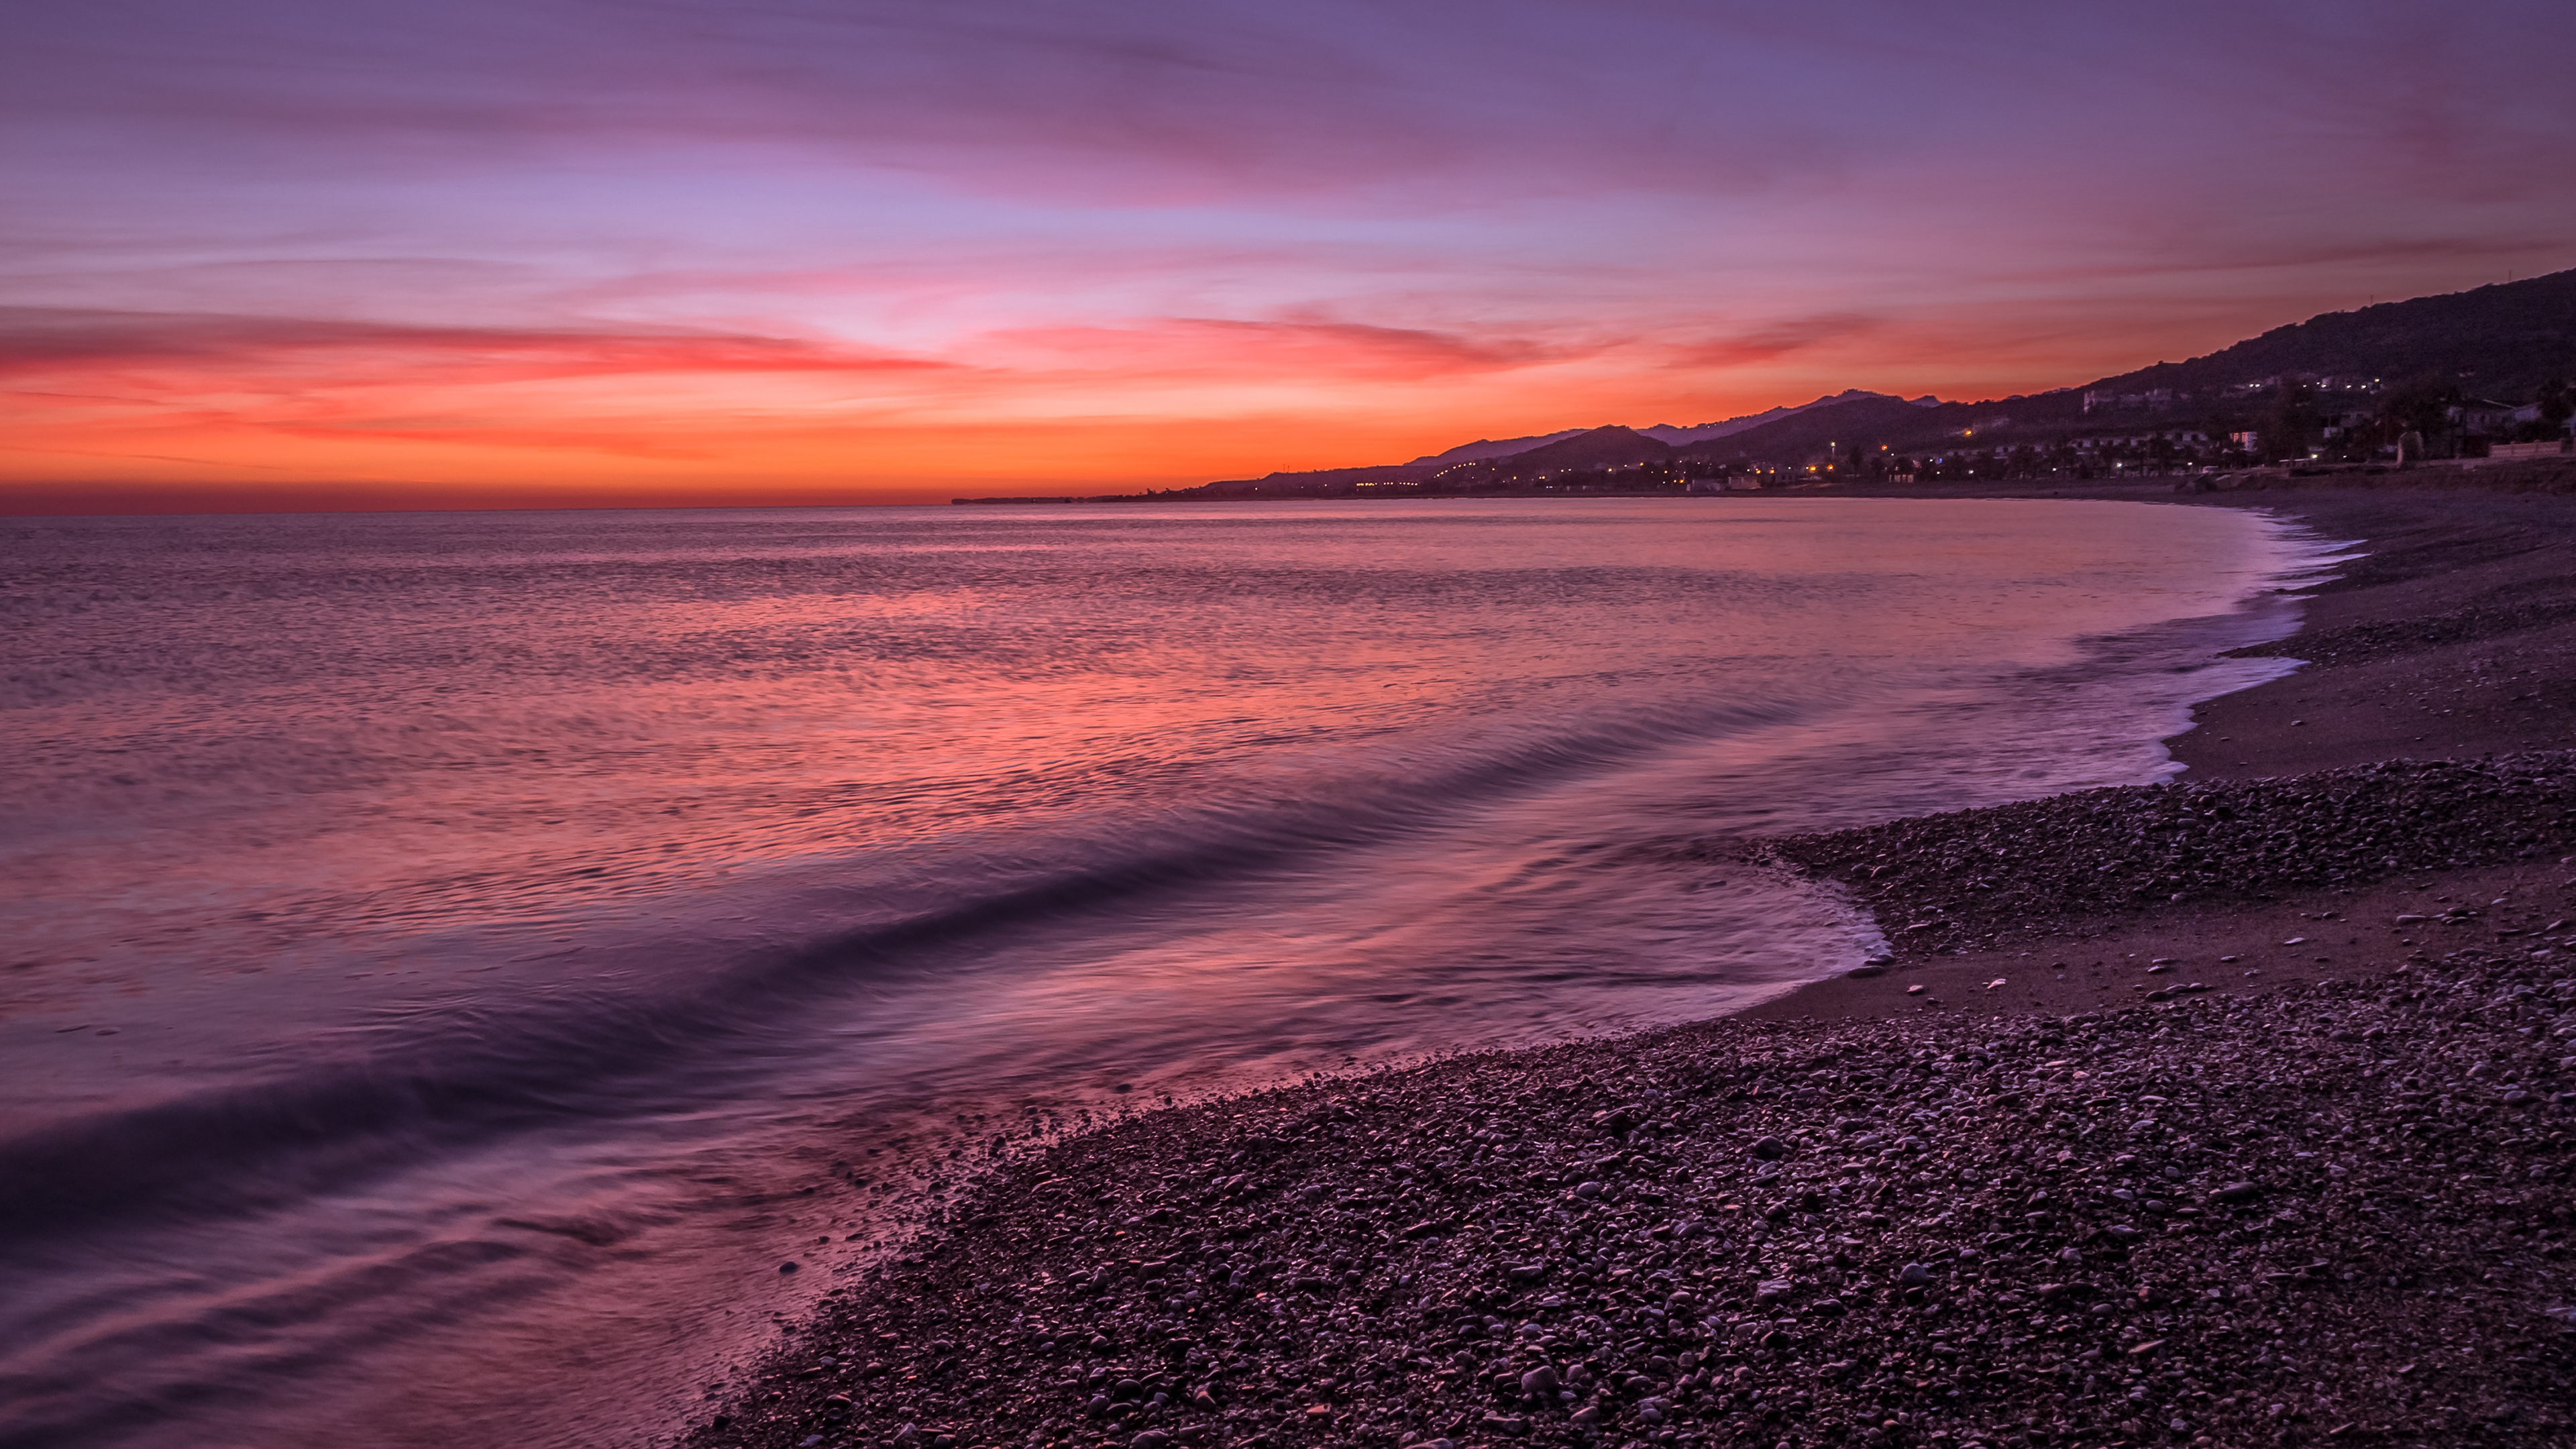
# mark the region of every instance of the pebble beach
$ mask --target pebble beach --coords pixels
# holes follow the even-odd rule
[[[774,1357],[711,1394],[683,1439],[694,1446],[1415,1446],[2271,1444],[2562,1444],[2575,1442],[2576,1164],[2576,750],[2576,497],[2529,485],[2284,488],[2215,505],[2272,507],[2364,550],[2309,600],[2306,630],[2274,648],[2308,667],[2207,706],[2174,742],[2180,779],[1761,844],[1771,864],[1829,881],[1878,918],[1891,954],[1733,1017],[1637,1036],[1476,1055],[1125,1116],[1065,1138],[982,1143],[886,1253],[779,1265],[838,1275],[815,1315],[782,1323]]]

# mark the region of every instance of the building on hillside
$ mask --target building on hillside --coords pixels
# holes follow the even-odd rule
[[[2092,389],[2082,393],[2082,411],[2087,414],[2115,409],[2143,409],[2155,411],[2170,410],[2178,396],[2171,388],[2159,388],[2132,393],[2115,393],[2102,389]]]
[[[2467,398],[2448,409],[2449,415],[2463,433],[2473,436],[2495,436],[2510,432],[2517,420],[2519,409],[2516,405],[2485,398]],[[2536,407],[2530,416],[2537,417]]]

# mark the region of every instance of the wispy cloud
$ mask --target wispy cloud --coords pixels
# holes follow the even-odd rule
[[[1689,367],[1724,368],[1769,362],[1822,344],[1848,338],[1878,326],[1878,320],[1866,314],[1844,312],[1794,318],[1761,326],[1745,333],[1682,346],[1674,350],[1677,364]]]
[[[869,353],[798,339],[670,329],[577,330],[452,327],[307,318],[133,312],[98,309],[0,307],[0,374],[41,374],[174,365],[248,372],[332,368],[345,380],[466,371],[488,378],[715,372],[872,372],[941,369],[951,364],[919,358]]]
[[[1108,372],[1133,377],[1219,375],[1305,381],[1325,379],[1371,381],[1444,378],[1504,372],[1588,355],[1594,349],[1521,336],[1389,327],[1337,321],[1173,318],[1119,327],[1085,326],[1001,330],[982,343],[1025,369]]]

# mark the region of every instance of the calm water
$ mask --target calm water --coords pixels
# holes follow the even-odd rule
[[[0,1090],[0,1443],[225,1446],[594,1444],[651,1440],[860,1249],[886,1184],[1104,1103],[1191,1094],[1427,1051],[1546,1039],[1715,1013],[1849,965],[1881,943],[1830,894],[1684,853],[1690,839],[1855,822],[2158,776],[2189,703],[2271,676],[2282,663],[2211,656],[2294,627],[2293,604],[2267,591],[2320,554],[2243,511],[2117,504],[1719,499],[1260,507],[373,516],[17,523],[0,528],[7,568]]]

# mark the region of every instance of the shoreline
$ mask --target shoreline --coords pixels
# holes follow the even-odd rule
[[[2208,786],[2286,779],[2396,760],[2442,761],[2576,746],[2576,578],[2576,498],[2374,491],[2230,497],[2217,505],[2276,508],[2323,537],[2365,539],[2363,553],[2308,590],[2301,628],[2283,640],[2237,653],[2309,660],[2293,674],[2195,706],[2192,727],[2164,742],[2183,770],[2168,788],[2186,797]],[[1935,955],[1899,946],[1899,975],[1930,968],[1955,1003],[1995,977],[2078,954],[2092,961],[2239,955],[2254,963],[2305,918],[2330,910],[2383,920],[2417,911],[2429,878],[2461,870],[2460,895],[2546,887],[2567,876],[2556,858],[2576,851],[2576,838],[2542,858],[2481,858],[2431,872],[2382,869],[2366,880],[2278,884],[2275,902],[2215,899],[2204,889],[2182,902],[2143,900],[2116,910],[2056,912],[2068,918],[2048,932],[2024,933],[2009,947]],[[1763,1020],[1888,1013],[1903,991],[1827,977],[1750,1009]],[[2138,978],[2099,979],[2082,970],[2012,984],[1986,1009],[2081,1010],[2121,1005]],[[2409,951],[2392,936],[2351,943],[2330,961],[2295,961],[2283,979],[2350,979],[2390,971]],[[1887,900],[1898,942],[1929,902],[1968,894],[1969,875]],[[2077,814],[2076,796],[2004,809]],[[2202,494],[2182,506],[2209,506]]]
[[[2175,497],[2169,485],[2048,493],[2278,510],[2369,551],[2313,590],[2298,634],[2255,651],[2313,660],[2289,676],[2203,704],[2171,748],[2180,779],[1771,843],[1878,914],[1897,950],[1880,974],[1815,981],[1731,1017],[1629,1037],[1459,1058],[1126,1117],[1069,1140],[986,1154],[978,1179],[899,1253],[851,1274],[754,1379],[719,1396],[685,1434],[691,1445],[1407,1445],[2275,1443],[2565,1443],[2576,1339],[2550,1310],[2576,1302],[2566,1190],[2576,1026],[2576,879],[2576,646],[2576,499],[2379,486]]]

